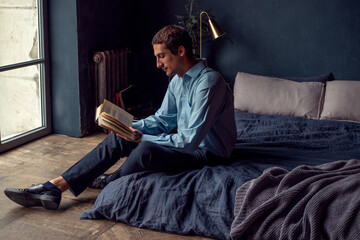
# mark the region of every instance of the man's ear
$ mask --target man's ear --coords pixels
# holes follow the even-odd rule
[[[178,52],[179,56],[185,56],[186,54],[186,48],[185,50],[184,46],[179,46],[178,48]]]

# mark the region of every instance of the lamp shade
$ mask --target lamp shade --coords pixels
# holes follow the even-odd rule
[[[208,20],[209,23],[211,36],[213,40],[214,40],[226,34],[226,32],[222,29],[221,28],[217,23],[216,21],[210,18]]]
[[[226,32],[220,28],[220,26],[212,19],[210,17],[207,12],[203,11],[200,14],[200,58],[202,58],[202,18],[201,18],[203,13],[207,15],[210,28],[210,32],[211,34],[212,40],[214,40],[226,34]]]

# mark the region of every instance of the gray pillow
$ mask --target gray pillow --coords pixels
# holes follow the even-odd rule
[[[293,116],[299,116],[313,118],[319,118],[321,106],[323,100],[324,84],[319,82],[297,82],[285,79],[262,76],[239,72],[238,72],[235,79],[234,90],[234,106],[236,110],[255,113],[276,115]]]
[[[332,81],[327,83],[323,109],[319,118],[324,119],[343,120],[348,121],[360,122],[360,99],[359,101],[360,93],[360,81]]]

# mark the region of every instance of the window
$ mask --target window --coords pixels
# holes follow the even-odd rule
[[[50,119],[49,93],[48,62],[46,48],[46,41],[47,37],[45,29],[46,23],[46,8],[44,4],[47,0],[0,0],[0,23],[0,45],[0,152],[24,143],[51,132]]]

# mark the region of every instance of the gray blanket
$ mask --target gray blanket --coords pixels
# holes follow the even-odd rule
[[[246,183],[237,189],[234,208],[235,218],[232,224],[230,234],[233,239],[312,239],[316,240],[323,239],[360,239],[360,160],[350,160],[327,163],[316,167],[300,166],[290,171],[275,167],[268,169],[259,177]]]

